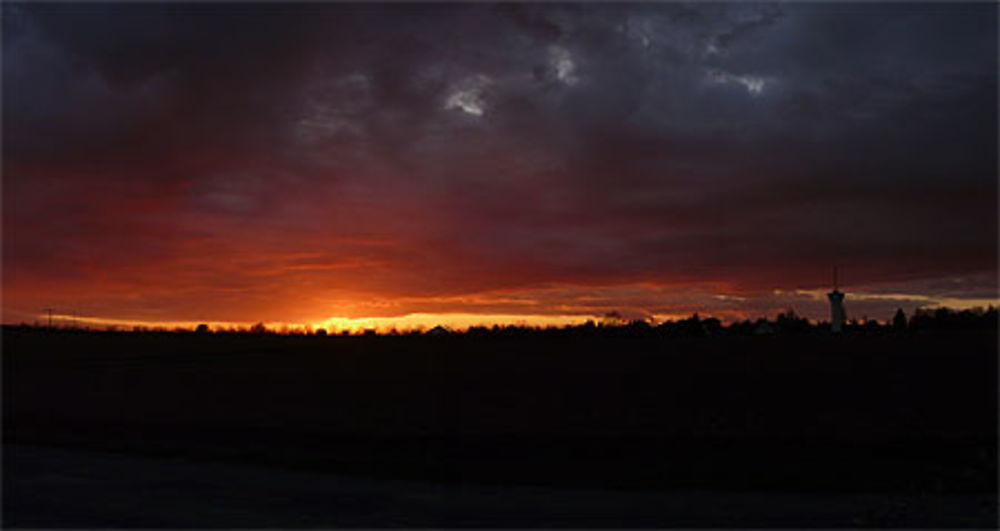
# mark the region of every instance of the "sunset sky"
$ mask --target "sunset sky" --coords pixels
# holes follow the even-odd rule
[[[770,315],[790,307],[811,318],[827,318],[833,265],[839,265],[849,317],[888,319],[896,308],[997,304],[997,4],[839,2],[829,4],[408,4],[3,4],[3,322],[36,321],[44,308],[91,323],[289,323],[336,327],[520,322],[546,324],[586,320],[615,310],[628,318],[663,319],[697,312],[729,319]]]

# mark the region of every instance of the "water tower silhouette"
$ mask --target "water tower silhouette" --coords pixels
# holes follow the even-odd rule
[[[831,331],[838,334],[842,329],[844,323],[846,319],[846,313],[843,305],[844,293],[838,290],[838,273],[836,265],[834,268],[834,290],[827,294],[831,305]]]

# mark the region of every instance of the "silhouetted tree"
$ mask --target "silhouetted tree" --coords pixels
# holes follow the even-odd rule
[[[680,334],[686,336],[698,337],[706,335],[699,314],[695,313],[691,317],[681,320],[676,323],[676,331]]]
[[[733,323],[728,326],[727,330],[730,334],[741,335],[752,335],[754,332],[754,323],[748,319],[742,321]]]
[[[799,317],[792,309],[788,309],[786,312],[778,314],[775,324],[778,331],[782,333],[801,333],[808,332],[811,328],[807,319]]]
[[[765,318],[759,318],[754,324],[754,335],[763,335],[772,334],[776,332],[776,326],[767,319]]]
[[[250,327],[249,332],[253,334],[264,334],[268,332],[266,327],[263,323],[259,322]]]
[[[882,326],[878,321],[874,319],[870,319],[870,320],[866,318],[862,325],[861,324],[861,329],[867,333],[876,333],[881,330]]]
[[[201,334],[205,334],[209,332],[209,328],[207,324],[202,323],[202,324],[197,325],[195,332]]]
[[[651,328],[651,326],[649,322],[645,320],[641,319],[636,319],[629,322],[628,326],[640,330],[647,330]]]
[[[723,330],[720,319],[714,318],[707,318],[702,321],[702,327],[706,335],[714,336],[715,335],[719,335]]]
[[[986,309],[976,308],[958,311],[946,308],[926,309],[918,308],[911,317],[909,325],[912,330],[948,330],[971,329],[996,329],[998,325],[996,309],[991,306]]]
[[[892,322],[893,328],[899,330],[904,330],[907,326],[907,319],[905,314],[902,308],[898,308],[893,318]]]
[[[624,324],[625,320],[621,313],[617,311],[611,311],[606,313],[603,317],[603,324],[606,326],[618,326]]]

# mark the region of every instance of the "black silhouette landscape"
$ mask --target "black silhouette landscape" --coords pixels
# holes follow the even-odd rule
[[[109,332],[21,327],[4,328],[4,407],[7,481],[5,509],[9,524],[27,526],[210,525],[219,515],[173,514],[168,501],[186,489],[183,481],[159,496],[138,497],[154,504],[119,521],[114,510],[83,512],[70,501],[46,500],[41,485],[26,482],[41,466],[24,447],[69,448],[140,456],[168,463],[266,466],[279,478],[301,471],[347,478],[414,481],[429,499],[407,505],[385,494],[356,494],[368,509],[346,509],[314,487],[316,499],[274,504],[261,522],[375,526],[845,526],[987,526],[996,520],[997,311],[985,312],[924,312],[903,325],[849,326],[839,335],[784,315],[773,321],[773,333],[761,334],[753,323],[721,327],[715,320],[693,318],[656,327],[643,323],[551,329],[497,328],[442,335],[346,336],[176,332]],[[487,500],[514,496],[527,485],[556,500],[584,488],[616,498],[611,508],[564,501],[566,511],[535,501],[492,505]],[[729,512],[716,509],[749,492],[760,500]],[[250,511],[220,521],[229,526],[257,525]],[[210,474],[186,478],[195,485],[216,482]],[[475,498],[461,488],[498,489]],[[311,518],[280,510],[313,512]],[[275,497],[289,489],[278,484]]]

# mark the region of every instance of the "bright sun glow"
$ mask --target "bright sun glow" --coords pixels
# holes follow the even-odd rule
[[[301,323],[267,322],[261,323],[269,330],[283,332],[325,330],[330,333],[360,333],[370,329],[382,333],[394,331],[424,331],[439,325],[455,330],[464,330],[474,326],[512,325],[538,327],[561,326],[582,324],[589,320],[596,320],[594,316],[580,315],[528,315],[451,313],[439,314],[415,313],[401,316],[361,318],[334,317],[305,324]],[[248,322],[204,321],[149,321],[105,318],[53,313],[51,317],[54,325],[62,327],[116,328],[129,329],[136,327],[151,329],[193,329],[200,324],[207,324],[211,330],[246,329],[256,324]],[[40,324],[47,323],[48,314],[36,314],[35,321]]]
[[[393,330],[403,331],[412,330],[425,330],[440,325],[451,329],[462,330],[474,326],[513,325],[536,326],[561,326],[584,323],[589,319],[593,320],[593,316],[571,315],[527,315],[454,313],[438,314],[416,313],[395,317],[351,318],[335,317],[313,323],[312,328],[323,328],[331,332],[347,331],[352,333],[372,329],[382,332]]]

